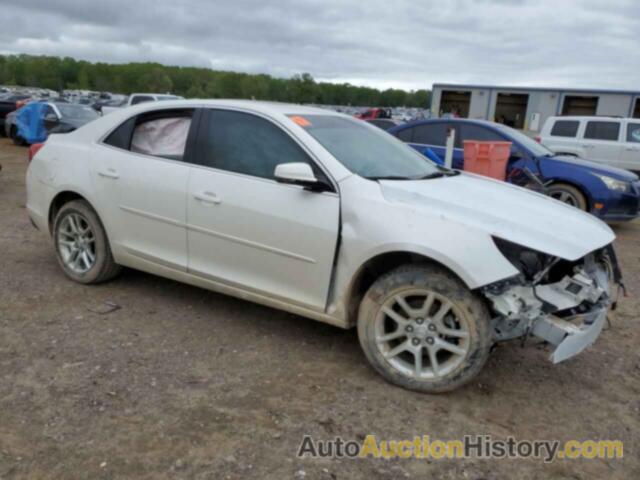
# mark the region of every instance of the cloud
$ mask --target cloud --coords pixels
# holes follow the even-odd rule
[[[105,62],[153,61],[171,65],[198,66],[288,77],[296,73],[309,72],[317,79],[385,87],[428,88],[435,82],[473,83],[616,88],[636,88],[640,67],[640,51],[637,47],[637,33],[640,29],[640,2],[633,0],[466,0],[433,1],[281,0],[272,3],[259,0],[210,1],[206,0],[103,0],[91,3],[85,0],[0,0],[3,22],[0,32],[0,52],[60,55]]]

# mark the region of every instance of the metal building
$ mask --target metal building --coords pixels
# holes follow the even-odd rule
[[[640,118],[640,91],[591,90],[581,89],[540,88],[441,84],[433,84],[431,107],[432,115],[438,117],[449,115],[475,119],[484,119],[498,122],[527,131],[536,132],[540,130],[548,117],[559,115],[588,115],[630,117]]]

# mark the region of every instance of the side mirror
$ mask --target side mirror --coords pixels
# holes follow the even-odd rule
[[[319,183],[312,170],[311,166],[306,163],[300,163],[285,163],[277,165],[275,171],[275,178],[278,182],[304,186],[305,187],[313,187]]]

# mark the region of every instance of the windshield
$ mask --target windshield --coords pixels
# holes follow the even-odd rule
[[[98,118],[99,114],[92,108],[87,106],[79,105],[58,103],[56,106],[60,112],[63,118],[69,118],[87,120],[92,120]]]
[[[389,134],[360,120],[328,115],[290,115],[291,119],[302,127],[351,172],[370,179],[388,178],[395,179],[416,179],[431,176],[440,175],[443,170],[413,149]]]
[[[554,156],[553,152],[533,139],[517,130],[502,124],[495,124],[496,127],[514,140],[521,144],[536,156]]]

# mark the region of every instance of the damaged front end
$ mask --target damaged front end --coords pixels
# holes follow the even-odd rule
[[[491,302],[495,316],[493,320],[494,340],[502,341],[521,337],[525,339],[532,335],[544,340],[555,347],[551,355],[551,360],[556,363],[575,356],[593,343],[599,335],[607,318],[608,310],[616,307],[612,298],[613,284],[622,285],[620,272],[612,245],[589,254],[575,262],[571,262],[523,247],[495,237],[495,244],[501,252],[519,271],[519,275],[484,287],[482,291]]]

